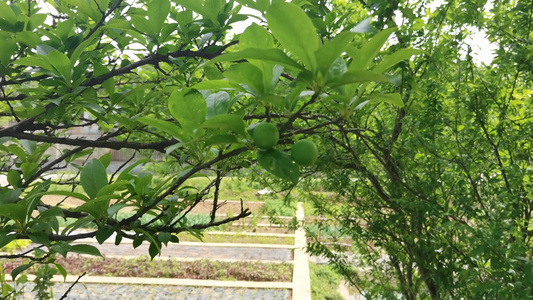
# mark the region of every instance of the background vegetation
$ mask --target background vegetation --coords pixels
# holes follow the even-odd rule
[[[217,220],[222,197],[232,197],[228,178],[242,177],[283,194],[265,208],[275,214],[291,214],[279,203],[300,197],[317,217],[306,220],[310,252],[328,257],[339,273],[368,298],[441,299],[533,299],[532,236],[532,122],[531,83],[532,49],[531,34],[533,7],[531,1],[431,1],[427,0],[361,1],[202,0],[134,0],[50,1],[46,7],[33,0],[0,1],[0,146],[1,174],[6,181],[0,189],[0,248],[15,240],[30,240],[38,245],[31,254],[2,255],[6,258],[24,257],[32,260],[12,270],[13,279],[33,265],[51,266],[63,275],[67,274],[56,259],[69,253],[102,255],[90,245],[70,245],[73,240],[94,236],[101,244],[115,233],[115,244],[150,242],[149,256],[157,257],[163,244],[178,242],[175,233],[188,232],[194,234],[247,217],[251,213],[243,202],[239,210]],[[304,168],[296,164],[289,154],[292,143],[305,138],[317,144],[320,155],[316,164]],[[272,149],[258,149],[247,130],[261,122],[272,122],[280,132],[279,143]],[[187,223],[187,215],[205,198],[212,198],[210,214],[198,223]],[[476,46],[478,33],[491,43],[493,59],[480,62]],[[60,196],[78,199],[83,203],[73,207],[45,204],[45,197]],[[240,35],[230,32],[237,22],[250,19],[258,20]],[[122,148],[132,155],[119,164],[113,159]],[[68,167],[75,176],[49,176]],[[60,228],[60,219],[76,220],[65,228]],[[255,17],[241,12],[243,6],[255,11]],[[74,231],[92,223],[90,232]],[[42,279],[52,273],[42,269]]]

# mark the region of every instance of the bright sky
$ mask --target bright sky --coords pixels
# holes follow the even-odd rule
[[[491,63],[494,57],[494,52],[497,48],[497,45],[493,44],[486,38],[486,34],[471,26],[467,26],[467,29],[471,34],[466,40],[467,45],[471,46],[474,62],[477,63],[482,63],[487,65]],[[429,4],[429,8],[432,12],[447,1],[443,0],[435,0]],[[484,7],[484,11],[487,12],[491,10],[493,6],[493,0],[488,0]],[[467,50],[466,44],[463,49],[465,55]]]
[[[464,45],[463,50],[465,55],[467,50],[467,45],[471,46],[474,62],[478,64],[482,63],[487,65],[491,63],[494,57],[494,52],[497,48],[497,45],[490,43],[483,32],[481,32],[476,28],[470,26],[468,29],[472,34],[466,39],[466,45]],[[241,33],[249,26],[253,23],[257,23],[259,21],[255,18],[251,18],[240,22],[234,23],[232,33],[237,34]],[[261,15],[257,11],[246,7],[243,7],[240,12],[242,14],[248,14],[257,16]],[[428,7],[433,11],[438,7],[444,3],[444,0],[434,0]],[[489,0],[483,9],[489,12],[492,7],[492,0]],[[401,14],[397,14],[396,22],[398,26],[401,24]]]
[[[477,63],[490,64],[494,57],[494,50],[497,49],[497,46],[489,42],[484,33],[473,27],[468,28],[472,34],[467,38],[466,42],[472,49],[474,60]],[[247,20],[239,22],[233,24],[233,29],[230,34],[237,34],[241,33],[249,26],[253,23],[257,23],[259,21],[255,18],[248,18]],[[261,14],[255,10],[245,7],[243,7],[239,13],[258,16]],[[53,8],[44,1],[40,0],[39,3],[43,5],[43,12],[52,13],[57,13]],[[434,10],[445,2],[445,0],[435,0],[429,4],[429,9]],[[492,0],[489,0],[483,9],[488,12],[492,7]],[[401,14],[397,14],[396,21],[398,25],[401,23]],[[467,47],[466,45],[462,48],[466,55]]]

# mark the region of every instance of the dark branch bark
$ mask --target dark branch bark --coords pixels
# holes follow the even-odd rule
[[[98,140],[76,139],[56,137],[40,135],[30,134],[22,132],[14,132],[9,128],[0,131],[0,137],[7,136],[22,139],[40,142],[60,144],[64,145],[77,146],[91,148],[104,148],[117,150],[124,149],[134,149],[138,150],[145,149],[152,149],[163,153],[165,152],[165,148],[176,143],[176,140],[168,140],[150,143],[144,143],[120,141],[104,141]]]

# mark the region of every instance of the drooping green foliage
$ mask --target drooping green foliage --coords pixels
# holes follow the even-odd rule
[[[377,19],[373,24],[380,32],[360,49],[346,52],[356,60],[374,44],[377,50],[386,39],[380,38],[391,24],[401,24],[396,32],[397,43],[390,50],[415,48],[426,52],[426,56],[394,67],[400,83],[392,88],[379,88],[380,93],[399,92],[405,106],[394,110],[389,106],[368,104],[340,126],[335,126],[335,134],[321,138],[322,145],[330,149],[318,171],[327,174],[320,186],[336,195],[311,193],[318,214],[332,218],[309,227],[311,252],[329,257],[341,272],[369,298],[440,299],[533,299],[532,246],[532,158],[533,114],[531,98],[531,60],[529,39],[531,32],[531,3],[491,1],[462,1],[433,4],[421,1],[366,2],[367,5],[339,3],[346,9],[365,9]],[[369,65],[360,60],[360,67],[383,71],[379,66],[387,66],[387,58],[400,56],[412,50],[399,50]],[[481,49],[484,56],[494,55],[494,59],[481,62],[477,43],[483,42],[482,36],[487,36],[495,50]],[[342,244],[348,236],[354,243],[348,249]],[[325,236],[338,243],[324,243]],[[471,39],[477,30],[481,35]]]

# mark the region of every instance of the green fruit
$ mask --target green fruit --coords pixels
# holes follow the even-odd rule
[[[255,143],[259,148],[264,149],[269,149],[273,147],[278,143],[279,137],[279,132],[275,125],[268,123],[262,123],[253,128],[253,139]]]
[[[317,147],[315,143],[309,140],[304,139],[298,141],[294,143],[291,149],[291,156],[293,160],[302,166],[308,166],[313,165],[318,157],[318,151]]]

